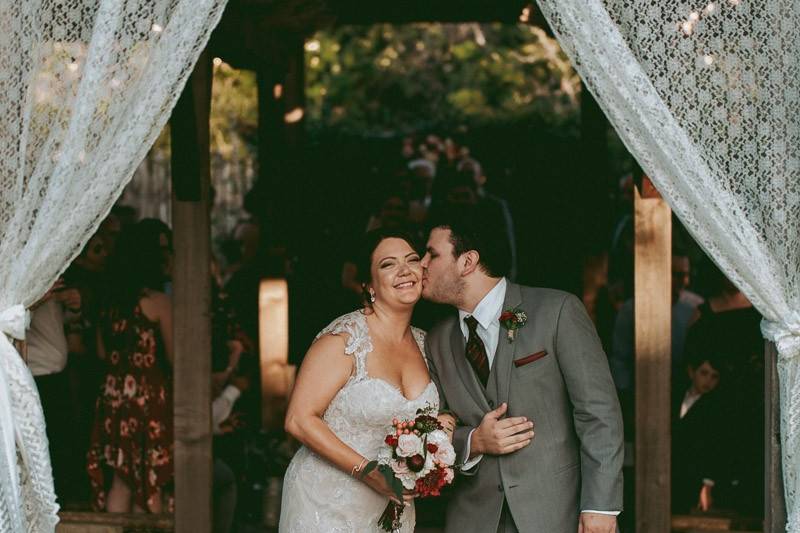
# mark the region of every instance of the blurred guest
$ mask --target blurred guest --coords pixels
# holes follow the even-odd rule
[[[695,354],[688,360],[687,369],[689,383],[687,387],[675,387],[673,398],[672,437],[672,508],[674,513],[687,514],[693,507],[707,512],[713,504],[712,489],[723,473],[720,449],[723,444],[723,429],[725,421],[716,389],[719,385],[722,366],[717,356],[706,354]]]
[[[764,463],[751,458],[764,456],[764,441],[763,437],[765,400],[764,385],[764,342],[760,330],[761,316],[745,296],[718,268],[709,263],[704,271],[711,297],[697,309],[698,319],[689,331],[686,345],[688,354],[715,352],[725,355],[719,362],[725,373],[726,381],[720,389],[730,426],[736,428],[735,435],[731,434],[725,456],[727,477],[724,484],[714,486],[720,502],[742,513],[758,517],[763,516]]]
[[[253,219],[239,223],[233,231],[234,239],[238,245],[238,261],[231,264],[222,279],[225,280],[224,291],[228,296],[228,302],[245,334],[256,343],[258,342],[258,293],[261,280],[266,274],[269,257],[269,250],[263,245],[264,236],[260,224]]]
[[[433,195],[434,181],[436,177],[436,165],[427,159],[420,158],[412,161],[408,164],[408,168],[415,179],[416,184],[414,188],[415,194],[410,198],[409,205],[410,212],[409,214],[410,220],[415,223],[420,224],[426,220],[432,201]]]
[[[117,219],[120,225],[119,232],[123,231],[131,227],[137,223],[138,217],[137,209],[132,206],[120,204],[115,204],[112,209],[111,212]]]
[[[380,203],[380,207],[378,211],[371,216],[367,224],[366,231],[370,231],[379,228],[404,228],[408,226],[409,222],[409,205],[407,201],[400,192],[393,191],[386,194]]]
[[[105,271],[108,254],[104,239],[99,231],[89,241],[64,274],[63,278],[67,285],[78,290],[81,302],[81,319],[70,322],[67,326],[67,336],[69,352],[68,363],[66,370],[70,385],[69,405],[71,409],[73,458],[70,462],[72,469],[70,475],[76,480],[72,491],[77,501],[88,501],[89,482],[84,466],[84,460],[88,451],[91,429],[94,419],[94,408],[100,383],[105,374],[103,363],[97,358],[96,343],[96,328],[100,310],[100,299],[105,287]]]
[[[114,213],[112,208],[112,212],[103,220],[97,233],[103,241],[108,255],[113,253],[115,244],[118,237],[122,230],[122,224],[119,217]]]
[[[408,231],[414,233],[411,229],[412,224],[409,212],[409,204],[399,192],[391,188],[378,199],[379,208],[377,212],[371,216],[366,228],[369,231],[380,228]],[[353,306],[359,305],[362,295],[362,289],[355,259],[349,258],[343,263],[342,274],[342,287],[351,293]],[[416,235],[420,240],[422,235]]]
[[[137,224],[137,232],[141,235],[143,239],[148,241],[150,245],[156,245],[160,251],[161,257],[161,266],[163,291],[169,295],[172,291],[172,273],[174,261],[174,253],[172,237],[172,231],[167,224],[158,219],[150,218],[140,220]]]
[[[677,375],[677,371],[684,366],[684,348],[689,328],[696,319],[696,309],[703,302],[703,298],[687,289],[690,279],[690,260],[683,250],[674,250],[672,258],[672,290],[671,351],[673,375]],[[611,356],[608,360],[617,389],[627,393],[632,393],[634,389],[634,356],[635,348],[634,299],[629,299],[620,308],[615,321]]]
[[[508,279],[515,281],[517,274],[517,246],[513,220],[510,209],[506,200],[496,195],[490,193],[486,190],[487,178],[480,163],[476,160],[472,158],[465,158],[458,163],[457,170],[460,172],[471,173],[475,182],[477,194],[480,200],[489,203],[496,205],[495,209],[500,211],[505,221],[505,226],[511,254],[511,267],[509,271]]]
[[[432,218],[436,218],[443,213],[469,208],[480,217],[492,230],[503,243],[510,258],[514,259],[515,240],[510,218],[503,211],[504,204],[492,198],[481,197],[475,177],[476,172],[474,166],[466,165],[459,170],[453,170],[441,176],[437,182],[432,207]],[[512,271],[517,267],[512,262]]]
[[[65,371],[68,358],[68,346],[64,325],[80,320],[81,306],[81,296],[77,289],[65,285],[63,279],[59,279],[53,287],[33,306],[30,325],[26,335],[27,347],[27,363],[33,376],[40,396],[46,427],[56,492],[63,505],[64,499],[72,495],[76,481],[72,467],[74,460],[72,439],[69,377]]]
[[[106,364],[106,376],[97,404],[87,468],[91,482],[94,508],[114,512],[144,512],[161,513],[164,509],[164,490],[173,478],[173,431],[171,377],[172,349],[172,311],[170,298],[163,292],[165,273],[165,255],[159,241],[153,238],[152,226],[138,223],[121,235],[109,266],[109,282],[102,307],[97,335],[97,354]]]

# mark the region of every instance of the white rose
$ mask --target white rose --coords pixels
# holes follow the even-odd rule
[[[427,442],[439,446],[443,443],[449,443],[450,441],[449,437],[444,431],[440,430],[434,430],[427,435]]]
[[[416,486],[416,481],[417,477],[415,473],[408,471],[410,473],[397,476],[400,480],[404,488],[408,490],[413,490]]]
[[[397,455],[401,457],[410,457],[418,454],[422,454],[422,441],[418,436],[412,433],[400,435],[398,439],[397,451]]]

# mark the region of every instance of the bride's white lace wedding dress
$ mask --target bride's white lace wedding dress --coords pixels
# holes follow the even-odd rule
[[[346,444],[368,459],[374,459],[390,430],[392,418],[415,418],[417,409],[429,405],[438,410],[439,405],[438,392],[432,381],[416,399],[407,399],[397,387],[379,378],[370,377],[366,370],[366,360],[372,349],[366,318],[359,310],[338,318],[322,331],[317,338],[327,334],[346,336],[345,352],[355,358],[355,370],[353,375],[332,400],[323,417],[334,433]],[[333,466],[307,448],[303,446],[294,457],[285,475],[279,533],[358,533],[382,531],[377,523],[388,501],[365,484]],[[415,514],[413,504],[403,511],[401,533],[414,532]],[[412,327],[420,352],[424,354],[424,331]]]

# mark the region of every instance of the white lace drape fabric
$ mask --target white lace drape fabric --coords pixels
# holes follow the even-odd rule
[[[365,316],[359,310],[336,319],[317,336],[336,335],[345,337],[345,353],[354,358],[354,371],[352,376],[334,397],[325,412],[323,419],[337,437],[365,458],[376,459],[386,436],[392,430],[392,419],[414,419],[418,409],[428,407],[439,410],[438,392],[432,381],[417,398],[407,399],[397,387],[379,378],[368,376],[367,359],[373,348]],[[325,533],[382,532],[377,522],[389,500],[329,463],[306,447],[302,447],[293,458],[284,479],[279,533]],[[396,533],[413,533],[415,524],[414,504],[403,511],[401,529]],[[421,353],[424,353],[424,333],[414,327],[413,332]]]
[[[50,287],[97,229],[168,119],[169,114],[223,10],[227,0],[0,0],[0,331],[0,528],[4,532],[53,532],[57,519],[44,423],[35,383],[7,337],[24,337],[24,327],[19,328],[20,310],[33,304]]]
[[[778,341],[784,466],[789,531],[800,531],[800,346],[800,86],[800,5],[794,0],[694,0],[663,1],[643,0],[539,0],[539,4],[561,44],[627,146],[687,228],[733,282],[749,297],[766,319],[763,330],[768,339]]]

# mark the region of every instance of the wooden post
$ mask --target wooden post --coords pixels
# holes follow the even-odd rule
[[[651,533],[670,533],[670,497],[671,433],[670,429],[671,335],[671,210],[646,178],[642,194],[635,189],[635,337],[636,369],[635,376],[636,448],[635,453],[636,485],[636,531]]]
[[[784,533],[786,529],[786,521],[785,494],[782,474],[781,447],[780,416],[779,403],[780,399],[777,369],[777,353],[775,344],[767,341],[765,351],[765,392],[766,396],[765,407],[765,436],[766,440],[765,453],[766,466],[765,471],[765,516],[764,529],[765,533]]]
[[[210,53],[204,50],[172,114],[171,123],[173,193],[172,204],[175,257],[173,275],[175,482],[176,509],[175,514],[175,533],[210,533],[212,521],[212,461],[211,400],[210,245],[209,197],[210,176],[209,123],[212,73]]]

